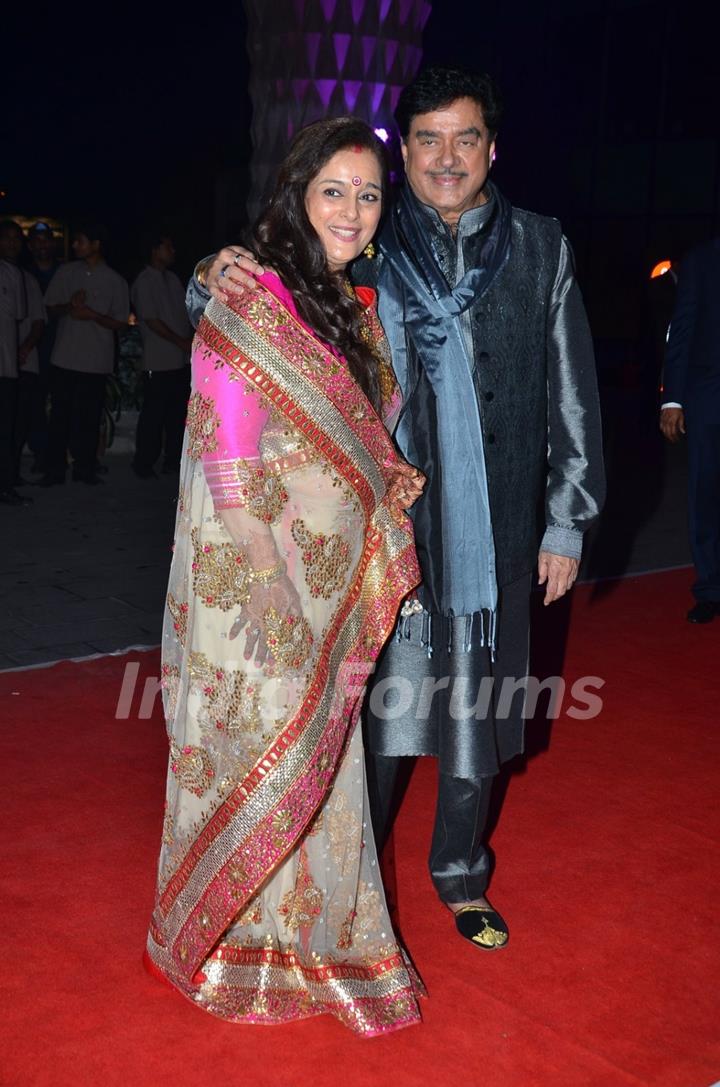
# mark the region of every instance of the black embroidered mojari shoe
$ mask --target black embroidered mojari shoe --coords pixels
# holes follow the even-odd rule
[[[460,934],[481,948],[491,950],[502,948],[506,945],[509,939],[509,932],[507,924],[499,914],[490,906],[466,905],[455,913],[456,926]]]

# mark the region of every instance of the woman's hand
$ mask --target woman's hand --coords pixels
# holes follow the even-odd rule
[[[302,605],[294,584],[286,574],[283,574],[267,586],[257,583],[251,584],[249,601],[242,606],[240,613],[230,629],[229,638],[235,639],[246,624],[250,624],[246,638],[244,657],[247,662],[255,656],[255,662],[260,668],[266,663],[273,663],[273,658],[267,643],[267,627],[265,616],[270,609],[274,609],[282,620],[293,614],[298,619],[302,618]]]
[[[257,286],[256,277],[262,275],[265,269],[254,258],[251,252],[240,246],[224,247],[216,256],[205,272],[205,283],[211,295],[223,302],[227,302],[229,294],[242,294],[245,289],[254,290]]]
[[[398,525],[402,525],[407,511],[421,495],[426,482],[426,478],[423,473],[400,458],[390,466],[390,480],[387,490],[387,499],[393,518]]]

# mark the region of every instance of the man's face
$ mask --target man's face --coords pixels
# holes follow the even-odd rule
[[[23,235],[22,230],[18,227],[8,227],[0,237],[0,258],[8,260],[14,263],[18,263],[22,251],[23,239]]]
[[[85,234],[80,233],[75,235],[72,242],[72,249],[77,259],[85,259],[98,250],[99,242],[90,240]]]
[[[419,200],[435,209],[443,219],[454,224],[463,212],[486,201],[481,189],[485,184],[496,145],[490,139],[480,106],[471,98],[459,98],[445,108],[433,112],[417,115],[412,120],[407,140],[401,145],[408,182]]]
[[[159,245],[155,247],[154,254],[166,268],[171,266],[174,262],[175,258],[175,248],[172,240],[168,237],[163,237]]]
[[[37,260],[42,261],[51,261],[54,255],[54,239],[51,231],[43,231],[41,232],[34,232],[29,235],[27,244],[32,256]]]

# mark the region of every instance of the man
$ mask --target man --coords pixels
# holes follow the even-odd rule
[[[25,314],[18,327],[17,370],[17,394],[13,436],[14,462],[14,482],[16,486],[25,483],[20,474],[21,456],[29,431],[38,396],[39,370],[38,346],[45,330],[46,316],[41,289],[36,279],[25,269],[19,268],[24,245],[24,236],[21,226],[14,222],[7,222],[3,224],[1,250],[6,260],[19,270],[23,280]]]
[[[17,407],[19,327],[27,312],[27,305],[23,280],[20,272],[12,258],[15,246],[14,238],[16,231],[20,229],[14,221],[0,222],[0,505],[22,506],[28,503],[15,489],[15,477],[16,473],[14,443],[15,422]]]
[[[67,447],[73,458],[73,479],[92,485],[101,482],[97,474],[97,451],[107,375],[113,372],[115,353],[115,333],[127,324],[129,313],[128,287],[124,279],[107,265],[104,256],[107,234],[100,225],[86,224],[75,232],[72,245],[76,260],[60,266],[47,289],[45,301],[49,314],[58,319],[57,334],[51,357],[51,409],[46,473],[40,481],[42,487],[65,482]]]
[[[664,402],[661,409],[660,426],[665,438],[674,443],[687,433],[689,461],[688,509],[691,549],[697,577],[692,589],[696,602],[687,614],[688,621],[698,624],[709,623],[720,611],[720,238],[692,249],[681,265],[676,300],[667,346],[664,373]]]
[[[504,706],[503,680],[523,679],[528,669],[529,592],[536,562],[547,604],[562,597],[576,579],[584,532],[598,513],[604,492],[600,428],[592,344],[568,246],[556,221],[512,208],[489,178],[500,111],[496,89],[488,77],[453,68],[430,68],[401,93],[397,111],[407,183],[380,237],[378,260],[353,269],[355,282],[377,284],[381,316],[405,400],[395,436],[402,454],[427,476],[427,486],[412,511],[423,580],[415,600],[408,601],[376,671],[367,709],[368,784],[379,845],[387,834],[400,758],[431,753],[439,760],[439,795],[430,860],[431,876],[441,899],[453,911],[459,932],[482,949],[506,945],[508,926],[485,898],[490,866],[484,836],[492,784],[501,764],[523,750],[523,708],[517,699]],[[216,294],[246,281],[236,266],[246,267],[233,249],[198,267]],[[539,551],[535,512],[544,495],[546,528]],[[201,293],[197,281],[189,291],[192,301]],[[480,705],[489,680],[493,694]]]
[[[144,372],[143,401],[136,433],[136,448],[132,468],[139,478],[155,477],[154,466],[164,446],[163,471],[172,472],[179,469],[185,416],[189,391],[189,365],[192,331],[185,308],[185,291],[177,275],[170,270],[175,258],[174,244],[168,236],[159,233],[150,244],[150,263],[139,275],[132,286],[131,297],[134,310],[139,320],[143,343],[143,368]]]
[[[44,329],[38,348],[38,366],[35,399],[28,438],[28,444],[35,457],[31,471],[44,474],[48,440],[47,402],[49,393],[51,356],[58,322],[53,319],[47,320],[47,313]],[[46,222],[38,221],[29,228],[27,235],[27,246],[29,257],[26,267],[38,282],[43,297],[60,264],[56,255],[56,242],[52,227]]]

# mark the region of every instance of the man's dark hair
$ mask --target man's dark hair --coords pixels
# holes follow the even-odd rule
[[[20,232],[21,236],[23,234],[22,227],[15,221],[11,219],[0,221],[0,237],[4,237],[9,234]]]
[[[84,235],[90,242],[100,241],[101,250],[104,254],[110,240],[109,231],[104,225],[98,222],[90,220],[79,221],[73,230],[73,236]]]
[[[148,228],[142,231],[140,239],[143,255],[147,257],[151,255],[152,251],[160,247],[164,241],[168,241],[173,242],[173,236],[171,231],[162,227]]]
[[[281,167],[273,194],[254,226],[252,247],[261,264],[276,270],[285,285],[291,292],[300,315],[322,340],[336,348],[346,357],[351,372],[373,404],[379,406],[379,384],[377,362],[360,334],[361,307],[344,291],[344,276],[333,272],[328,266],[325,250],[307,215],[305,201],[308,185],[335,154],[351,147],[369,149],[377,159],[381,172],[383,204],[388,197],[388,168],[384,146],[365,123],[351,116],[317,121],[298,132]]]
[[[472,98],[481,108],[483,117],[491,139],[496,136],[502,115],[502,102],[498,88],[489,75],[463,68],[437,65],[422,69],[416,79],[401,91],[395,113],[395,118],[403,141],[407,140],[412,120],[416,116],[445,108],[459,98]]]

